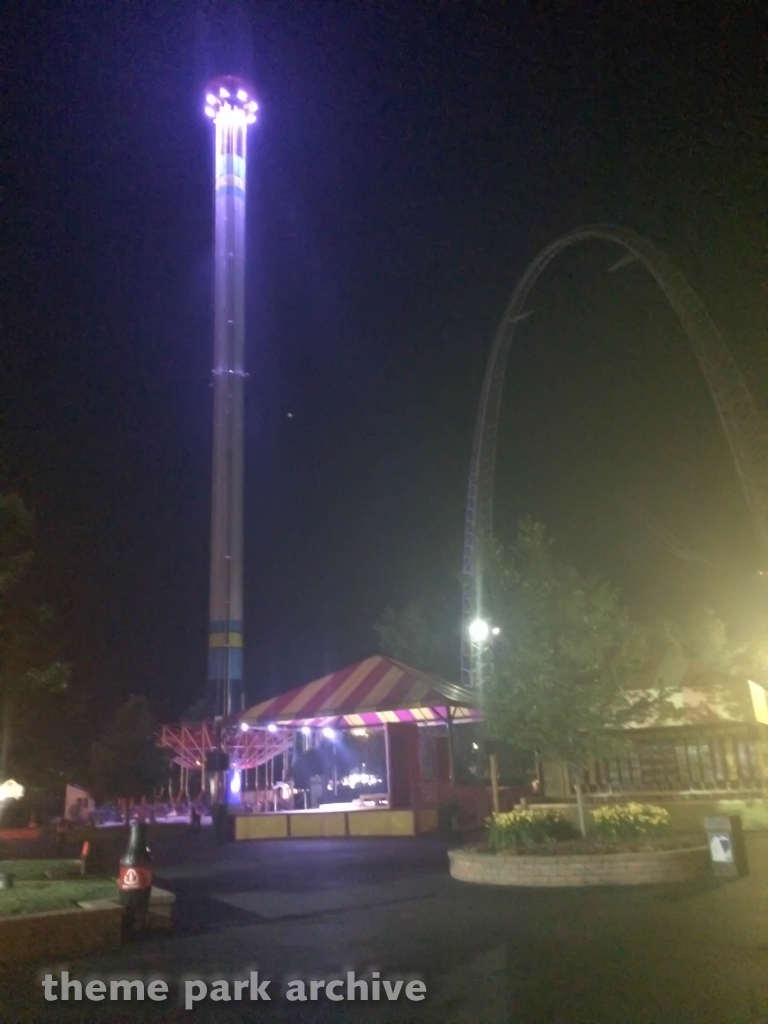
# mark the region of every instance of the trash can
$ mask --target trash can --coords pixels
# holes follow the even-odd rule
[[[730,816],[720,815],[705,818],[704,822],[713,874],[720,877],[741,877],[749,873],[748,863],[742,823],[739,815]]]

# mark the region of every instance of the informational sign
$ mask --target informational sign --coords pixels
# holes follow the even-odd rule
[[[724,835],[710,835],[709,840],[711,858],[713,863],[732,864],[734,860],[733,847],[729,836]]]

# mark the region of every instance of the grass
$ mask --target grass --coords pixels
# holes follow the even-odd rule
[[[20,859],[10,860],[0,859],[0,872],[12,874],[15,880],[44,880],[48,878],[71,878],[80,877],[80,860],[68,859]]]
[[[71,908],[79,901],[112,898],[117,897],[117,889],[114,878],[81,877],[79,861],[59,859],[27,859],[23,860],[0,860],[0,872],[13,875],[14,887],[0,892],[0,917]]]
[[[23,880],[16,883],[12,889],[0,890],[0,917],[39,913],[53,910],[72,909],[78,901],[117,898],[117,887],[114,879],[92,878],[78,878],[74,879],[38,881]]]

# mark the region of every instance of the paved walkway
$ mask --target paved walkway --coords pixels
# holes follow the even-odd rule
[[[174,1001],[157,1005],[45,1003],[34,970],[0,976],[0,1018],[3,1022],[172,1021],[218,1022],[279,1021],[439,1022],[470,1024],[768,1024],[768,834],[749,836],[750,877],[723,884],[710,879],[689,886],[569,890],[516,890],[459,884],[448,877],[444,844],[426,840],[308,841],[238,844],[216,849],[204,837],[159,851],[161,884],[178,892],[178,935],[152,939],[69,967],[77,977],[107,977],[135,972],[176,980],[185,976],[231,978],[253,968],[271,979],[333,977],[348,969],[425,978],[429,998],[422,1004],[350,1004],[346,1003],[274,1004],[201,1002],[187,1012]]]

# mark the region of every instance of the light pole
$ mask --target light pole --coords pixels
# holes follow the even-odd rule
[[[491,650],[492,640],[500,634],[500,627],[493,625],[485,618],[477,616],[469,623],[467,630],[471,646],[472,666],[471,677],[474,685],[481,693],[488,680],[484,670],[486,665],[492,672]],[[498,771],[497,754],[495,748],[491,749],[490,744],[484,744],[489,753],[489,771],[492,795],[492,806],[494,814],[499,814]]]
[[[493,639],[500,634],[500,628],[491,624],[487,619],[477,615],[468,625],[467,631],[470,642],[472,658],[472,671],[471,675],[473,686],[481,689],[486,681],[484,674],[484,664],[490,666],[490,652]]]

